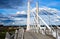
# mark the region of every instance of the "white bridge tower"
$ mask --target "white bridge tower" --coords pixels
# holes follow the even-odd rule
[[[28,5],[27,16],[27,30],[26,28],[27,31],[30,30],[30,1],[28,1]]]

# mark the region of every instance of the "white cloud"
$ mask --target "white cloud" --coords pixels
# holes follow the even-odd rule
[[[36,7],[32,9],[31,12],[35,12],[36,11]]]
[[[54,19],[55,22],[59,22],[60,20],[56,19]]]
[[[21,14],[26,14],[26,12],[25,11],[21,11]]]
[[[14,20],[21,20],[21,18],[14,18]]]
[[[16,24],[14,22],[11,24]]]
[[[24,11],[19,11],[15,14],[26,14],[26,12]]]
[[[39,12],[41,12],[41,10],[45,10],[52,13],[59,13],[60,11],[58,9],[46,7],[47,6],[42,6],[44,7],[39,7]],[[36,7],[32,9],[31,12],[35,12],[36,14]]]
[[[20,14],[19,10],[16,14]]]
[[[17,19],[11,24],[13,25],[25,25],[26,23],[26,19],[22,18],[21,20],[17,20]],[[22,20],[24,21],[21,21]]]

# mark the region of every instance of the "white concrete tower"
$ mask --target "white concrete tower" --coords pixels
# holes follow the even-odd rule
[[[28,7],[27,14],[27,27],[26,31],[30,30],[30,1],[28,1],[28,5],[27,9]]]
[[[38,2],[36,2],[36,17],[37,23],[36,28],[37,30],[36,31],[38,34],[39,27],[38,22],[39,24],[38,19],[38,15],[39,11]]]
[[[38,6],[38,2],[36,2],[36,15],[37,25],[38,27],[38,15],[39,11]]]

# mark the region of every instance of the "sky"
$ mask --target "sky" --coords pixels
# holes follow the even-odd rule
[[[28,0],[0,0],[0,13],[4,14],[6,16],[11,15],[22,14],[26,14],[27,12],[27,4]],[[54,8],[58,10],[60,10],[60,0],[30,0],[30,7],[31,5],[30,9],[34,8],[35,6],[36,8],[36,2],[40,3],[39,4],[39,7],[43,7]],[[32,19],[32,18],[31,17],[31,19]]]
[[[29,0],[0,0],[0,13],[8,13],[6,14],[11,13],[16,13],[18,11],[26,11],[27,9],[27,1]],[[30,0],[31,2],[31,6],[32,8],[35,7],[36,1],[40,2],[39,3],[39,7],[46,7],[55,8],[59,10],[60,10],[60,0]]]

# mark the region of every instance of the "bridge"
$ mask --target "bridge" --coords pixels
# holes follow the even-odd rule
[[[22,28],[18,30],[16,30],[14,36],[13,34],[14,38],[15,39],[60,39],[60,31],[59,33],[60,29],[58,26],[52,27],[52,25],[49,26],[39,14],[38,16],[39,10],[38,2],[36,2],[36,10],[35,11],[37,12],[32,12],[30,9],[30,2],[28,0],[28,4],[27,8],[28,6],[27,15],[27,27],[25,33],[23,28]],[[34,24],[32,26],[30,23],[30,16],[31,12],[34,18]],[[5,39],[11,39],[12,36],[9,35],[9,33],[6,33],[6,35]],[[41,22],[44,26],[44,27],[41,26]],[[53,14],[56,16],[59,16],[55,14]],[[52,20],[51,19],[51,21],[52,21]]]

